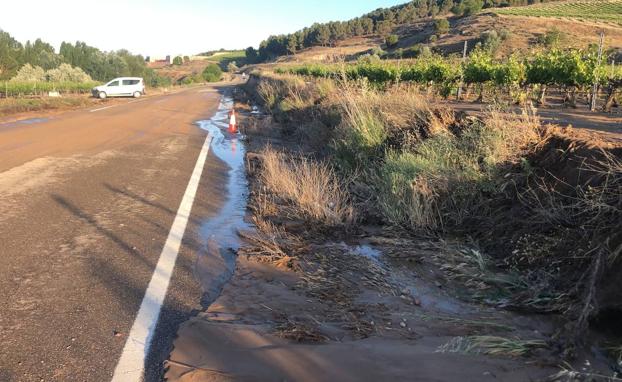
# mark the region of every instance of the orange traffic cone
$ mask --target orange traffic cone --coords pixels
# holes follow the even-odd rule
[[[237,124],[236,119],[235,110],[232,110],[230,113],[229,132],[234,133],[238,132],[237,131]]]

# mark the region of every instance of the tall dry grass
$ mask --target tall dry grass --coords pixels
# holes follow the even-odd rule
[[[289,157],[268,147],[262,153],[262,169],[260,174],[262,183],[274,196],[288,202],[288,210],[290,217],[306,219],[329,226],[351,225],[355,219],[355,214],[348,195],[346,188],[329,165],[322,162],[314,162],[302,157]]]
[[[388,221],[394,224],[405,225],[413,229],[433,231],[443,227],[461,225],[470,215],[486,213],[482,208],[490,193],[498,186],[499,166],[519,159],[527,146],[538,141],[539,120],[530,113],[512,114],[491,111],[482,122],[476,122],[462,127],[458,133],[451,132],[448,125],[442,125],[440,119],[435,120],[439,125],[434,134],[417,144],[413,150],[392,150],[387,153],[378,171],[378,203]]]

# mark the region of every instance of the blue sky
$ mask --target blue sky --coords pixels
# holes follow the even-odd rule
[[[219,48],[244,48],[248,46],[258,46],[260,41],[272,34],[290,33],[316,22],[350,19],[378,8],[401,4],[407,0],[369,0],[365,1],[345,0],[288,1],[280,0],[253,1],[247,0],[227,1],[203,0],[110,0],[106,1],[84,0],[21,0],[4,3],[0,15],[0,28],[10,33],[20,41],[33,40],[40,37],[58,48],[61,41],[84,41],[103,50],[113,50],[125,48],[135,53],[155,56],[169,54],[192,54]]]

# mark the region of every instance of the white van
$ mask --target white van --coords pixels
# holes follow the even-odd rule
[[[144,78],[134,77],[119,77],[121,78],[116,78],[104,85],[98,86],[92,89],[93,96],[102,99],[107,97],[124,96],[132,96],[137,98],[145,94]]]

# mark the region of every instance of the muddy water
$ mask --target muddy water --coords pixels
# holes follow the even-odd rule
[[[226,163],[229,169],[226,190],[227,199],[216,216],[209,218],[202,223],[199,232],[201,241],[205,244],[205,248],[199,255],[196,263],[195,274],[202,286],[204,294],[202,304],[207,307],[217,297],[225,283],[230,279],[235,268],[235,254],[240,245],[240,240],[237,234],[238,230],[247,228],[248,224],[244,220],[248,195],[248,183],[246,177],[244,162],[245,148],[240,134],[233,134],[228,131],[228,114],[234,104],[230,97],[224,96],[221,101],[218,110],[211,119],[197,122],[200,128],[207,131],[211,137],[210,151],[221,160]]]

